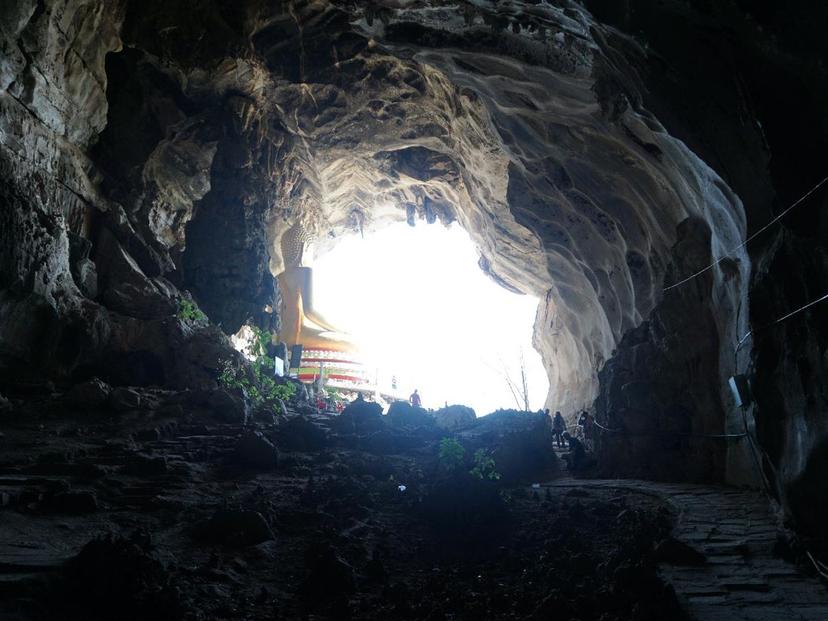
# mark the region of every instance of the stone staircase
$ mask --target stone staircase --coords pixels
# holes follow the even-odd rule
[[[779,530],[776,518],[767,499],[757,491],[686,484],[670,484],[630,480],[585,480],[566,479],[549,483],[550,487],[597,488],[633,491],[659,497],[674,508],[677,518],[674,537],[705,555],[706,563],[698,566],[662,564],[660,570],[663,578],[672,584],[693,620],[701,621],[828,621],[828,589],[816,579],[806,575],[796,566],[777,556],[774,552]]]

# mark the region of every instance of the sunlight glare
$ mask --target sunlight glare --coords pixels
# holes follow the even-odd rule
[[[342,240],[333,250],[317,259],[314,265],[316,307],[341,329],[350,333],[368,360],[394,371],[406,396],[418,387],[424,407],[437,409],[446,403],[470,405],[480,416],[500,408],[517,407],[503,374],[507,368],[513,380],[520,383],[520,355],[524,355],[531,410],[542,408],[549,384],[539,355],[530,344],[538,299],[515,294],[494,283],[478,266],[478,253],[467,233],[457,225],[447,228],[438,224],[412,227],[400,222],[363,239],[353,236]]]

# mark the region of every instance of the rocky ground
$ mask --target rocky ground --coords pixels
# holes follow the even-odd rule
[[[477,421],[443,420],[452,430],[441,429],[423,412],[404,407],[385,417],[370,405],[348,408],[341,416],[321,415],[301,404],[282,413],[252,412],[242,400],[223,392],[116,389],[92,381],[61,395],[48,386],[30,386],[30,395],[9,400],[4,410],[0,475],[0,617],[7,619],[583,619],[680,619],[675,592],[657,576],[658,555],[693,556],[669,537],[674,515],[665,503],[643,492],[531,486],[560,476],[546,421],[533,414],[499,412]],[[465,452],[453,471],[439,447],[443,437],[455,438]],[[481,479],[471,475],[474,451],[483,448],[494,460]]]

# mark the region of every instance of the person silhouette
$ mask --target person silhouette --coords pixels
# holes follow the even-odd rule
[[[566,430],[566,425],[560,411],[556,411],[555,415],[552,422],[552,433],[557,445],[559,448],[563,446],[563,434]]]

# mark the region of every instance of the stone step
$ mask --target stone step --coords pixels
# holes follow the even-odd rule
[[[673,536],[703,553],[708,557],[705,565],[692,567],[662,566],[659,573],[671,584],[694,621],[828,621],[828,589],[816,580],[804,574],[796,567],[772,555],[779,528],[774,513],[762,495],[751,491],[692,485],[651,483],[640,481],[576,481],[555,481],[555,487],[609,487],[657,495],[679,512]]]

